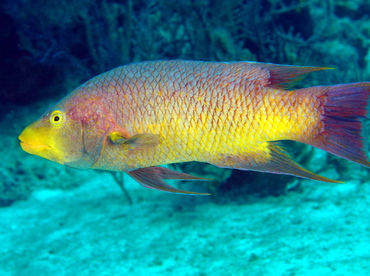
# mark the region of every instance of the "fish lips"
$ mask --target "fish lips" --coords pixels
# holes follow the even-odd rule
[[[37,153],[42,152],[46,150],[52,149],[51,148],[51,147],[47,145],[39,145],[29,144],[21,140],[20,143],[21,148],[28,153],[32,154],[37,155]]]
[[[20,145],[22,149],[26,152],[30,154],[36,155],[50,160],[56,162],[60,164],[64,164],[64,158],[63,154],[56,149],[48,145],[42,144],[33,143],[29,141],[22,135],[24,133],[20,133],[22,134],[18,137],[20,141]]]

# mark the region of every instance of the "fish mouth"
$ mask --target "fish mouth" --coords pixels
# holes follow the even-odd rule
[[[21,148],[26,152],[30,154],[39,156],[52,161],[56,162],[60,164],[64,164],[65,162],[64,155],[60,153],[61,152],[51,146],[43,144],[32,144],[25,142],[21,141],[20,144]]]
[[[53,143],[53,139],[50,139],[49,133],[45,131],[41,128],[35,128],[31,125],[25,128],[18,138],[20,141],[20,147],[26,152],[61,164],[65,163],[65,157],[64,153],[60,151],[57,147],[54,147]]]
[[[52,149],[52,147],[51,146],[40,143],[38,143],[35,141],[29,141],[33,139],[24,139],[28,137],[24,137],[23,133],[21,133],[21,134],[18,138],[20,141],[20,145],[22,149],[28,153],[38,155],[38,153]]]
[[[23,141],[21,141],[20,144],[21,148],[25,151],[31,154],[36,154],[43,151],[52,149],[53,148],[47,145],[39,144],[30,144]]]

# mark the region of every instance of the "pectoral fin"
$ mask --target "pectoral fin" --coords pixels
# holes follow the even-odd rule
[[[112,132],[109,136],[109,138],[113,144],[123,144],[133,148],[134,149],[145,147],[150,147],[155,146],[159,144],[159,134],[143,133],[135,134],[135,135],[129,138],[127,138],[122,134],[119,132]]]
[[[109,138],[112,143],[117,144],[122,144],[126,141],[128,140],[128,139],[124,137],[124,135],[120,132],[113,132],[109,134]]]
[[[192,195],[210,195],[210,193],[201,193],[186,191],[172,187],[165,182],[164,179],[195,180],[209,180],[207,179],[198,177],[183,173],[182,173],[165,168],[161,167],[150,167],[146,168],[143,168],[128,172],[126,172],[143,186],[149,188],[168,192],[175,193],[187,194]]]

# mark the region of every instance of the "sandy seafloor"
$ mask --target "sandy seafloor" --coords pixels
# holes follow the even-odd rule
[[[355,182],[337,185],[323,184],[306,181],[305,185],[310,186],[304,194],[292,192],[280,197],[256,198],[248,203],[240,205],[231,204],[221,205],[204,198],[175,195],[148,190],[138,187],[130,191],[136,203],[129,205],[109,175],[104,174],[79,188],[70,191],[44,190],[36,192],[27,200],[17,202],[11,206],[0,209],[0,275],[369,275],[370,271],[370,185],[359,185]]]
[[[147,189],[125,177],[125,182],[134,202],[131,206],[110,174],[91,171],[77,171],[82,174],[83,184],[73,189],[36,189],[29,198],[18,201],[9,206],[0,208],[0,275],[159,275],[370,275],[370,184],[353,180],[343,184],[334,184],[303,180],[301,192],[292,191],[278,197],[249,197],[242,203],[217,203],[209,197],[175,195]],[[12,128],[3,129],[7,144],[1,151],[5,167],[15,162],[16,166],[33,162],[30,171],[22,171],[24,180],[28,181],[27,174],[36,173],[37,169],[44,168],[46,177],[55,174],[53,178],[43,180],[50,182],[50,188],[58,181],[65,181],[76,171],[24,153],[18,147],[16,136],[22,124],[18,123]],[[181,188],[190,188],[184,184]]]

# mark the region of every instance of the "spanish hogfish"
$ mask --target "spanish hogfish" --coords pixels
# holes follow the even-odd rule
[[[367,108],[370,89],[370,82],[366,82],[331,86],[319,86],[295,90],[288,90],[305,75],[311,72],[326,69],[322,67],[305,67],[249,62],[207,62],[174,60],[170,61],[153,61],[131,64],[117,68],[97,76],[83,84],[49,110],[38,120],[26,128],[19,137],[22,149],[28,152],[70,167],[123,171],[127,173],[145,187],[176,193],[201,194],[177,189],[167,184],[164,179],[202,179],[194,176],[157,166],[171,163],[193,161],[206,162],[221,167],[296,175],[300,177],[329,182],[339,182],[314,174],[295,163],[279,144],[278,140],[293,140],[311,145],[365,166],[370,166],[365,149],[365,142],[362,136],[363,120],[367,115]]]

